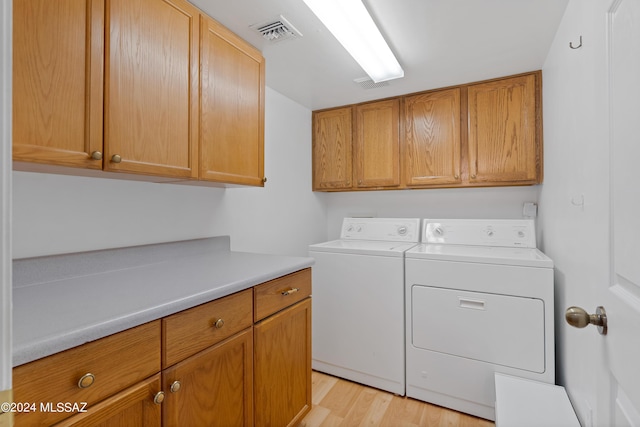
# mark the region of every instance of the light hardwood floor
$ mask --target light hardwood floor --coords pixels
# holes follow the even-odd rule
[[[313,408],[300,424],[301,427],[326,427],[339,426],[343,427],[362,426],[398,427],[430,426],[469,427],[485,427],[494,426],[493,422],[409,398],[397,396],[393,394],[313,371],[312,376],[312,398]]]

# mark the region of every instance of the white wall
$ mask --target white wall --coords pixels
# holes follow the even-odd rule
[[[216,223],[216,213],[224,193],[223,189],[130,181],[22,172],[14,172],[13,251],[14,258],[22,258],[53,254],[74,252],[213,236],[218,230]]]
[[[332,239],[338,238],[342,219],[346,216],[407,217],[428,218],[522,218],[523,203],[528,202],[537,203],[539,186],[526,186],[523,187],[473,188],[413,190],[401,190],[337,193],[327,194],[328,212],[328,236]]]
[[[596,417],[596,368],[599,362],[597,351],[600,336],[590,328],[579,330],[568,326],[564,320],[564,311],[569,306],[578,305],[593,313],[598,303],[595,298],[596,284],[608,282],[607,262],[608,258],[608,151],[603,93],[605,56],[604,14],[600,11],[599,0],[571,0],[543,68],[544,107],[545,181],[541,188],[539,226],[542,250],[555,261],[556,309],[556,329],[558,381],[565,386],[583,425],[588,427]],[[569,42],[577,45],[582,34],[584,47],[574,50],[569,48]]]

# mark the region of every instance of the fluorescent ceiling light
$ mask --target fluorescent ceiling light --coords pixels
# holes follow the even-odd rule
[[[367,11],[361,0],[303,0],[350,54],[355,59],[375,83],[404,77],[404,72]]]

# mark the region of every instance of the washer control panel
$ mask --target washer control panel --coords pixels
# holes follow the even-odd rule
[[[517,220],[474,220],[452,219],[425,219],[423,223],[423,230],[422,243],[486,246],[536,248],[535,222],[529,219]]]
[[[411,242],[419,242],[420,236],[420,219],[416,218],[354,218],[348,217],[343,220],[341,232],[341,239],[348,240],[373,240],[388,241]]]

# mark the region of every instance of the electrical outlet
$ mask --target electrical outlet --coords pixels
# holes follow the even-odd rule
[[[525,202],[523,205],[523,216],[526,218],[536,218],[537,216],[537,204],[532,202]]]

